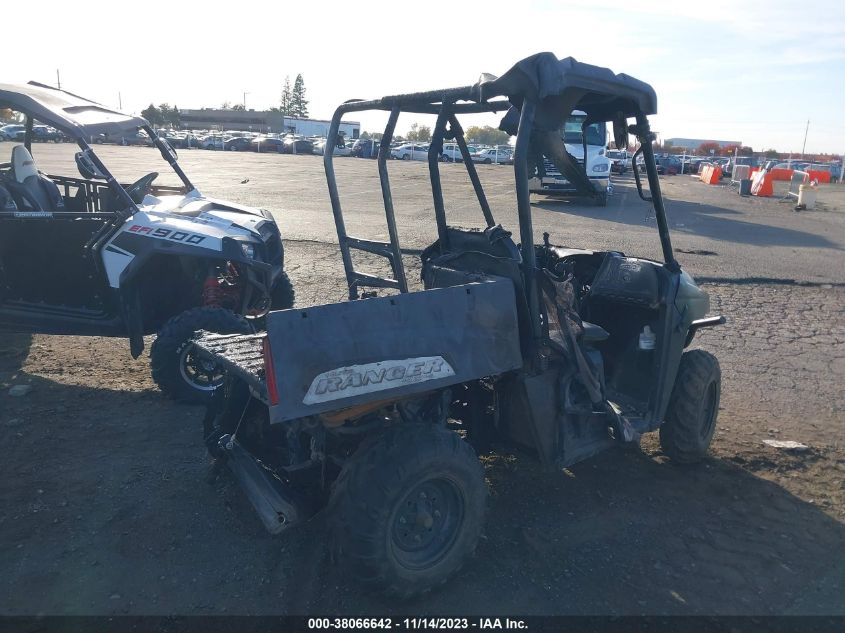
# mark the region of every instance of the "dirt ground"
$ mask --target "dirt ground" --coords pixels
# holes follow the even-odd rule
[[[145,357],[132,362],[125,340],[16,334],[0,336],[0,428],[7,447],[0,468],[0,614],[390,614],[845,614],[845,277],[845,266],[825,280],[757,281],[728,270],[702,268],[714,313],[726,314],[730,325],[703,332],[693,343],[717,354],[723,371],[722,403],[712,457],[696,467],[680,467],[663,456],[654,437],[646,437],[639,449],[611,451],[561,472],[543,473],[530,456],[502,447],[483,457],[491,498],[485,533],[475,557],[445,588],[409,602],[391,602],[349,584],[329,557],[322,517],[274,538],[268,535],[233,482],[204,483],[208,460],[201,443],[201,409],[171,404],[153,387]],[[285,244],[300,307],[345,298],[338,248],[331,243],[293,238]],[[684,181],[666,187],[671,196],[721,212],[735,202],[695,202]],[[810,448],[801,452],[773,449],[761,442],[768,438],[800,441]],[[842,244],[842,222],[831,218],[827,238]],[[10,385],[29,384],[33,390],[22,398],[7,395]],[[843,260],[838,245],[823,253],[837,263]],[[408,278],[419,278],[412,257],[408,257]],[[708,255],[678,256],[709,263]],[[772,277],[761,263],[758,278]],[[713,237],[729,245],[731,234]]]

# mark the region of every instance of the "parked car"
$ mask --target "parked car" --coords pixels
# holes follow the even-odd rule
[[[284,141],[281,139],[269,137],[258,137],[251,140],[249,150],[260,153],[265,153],[269,152],[282,153],[284,152]]]
[[[681,173],[681,159],[675,156],[669,156],[655,159],[658,174],[675,175]]]
[[[610,162],[610,171],[615,173],[624,174],[631,166],[631,159],[626,150],[607,150],[606,155]]]
[[[300,139],[287,137],[283,141],[281,152],[291,154],[314,154],[314,146],[312,142],[306,139]]]
[[[444,146],[443,152],[440,157],[445,161],[450,162],[463,162],[463,157],[460,149],[457,144]]]
[[[25,134],[25,125],[11,124],[0,127],[0,140],[18,141],[23,142]]]
[[[33,136],[33,140],[37,142],[64,142],[64,135],[53,127],[42,125],[35,125],[32,130]]]
[[[344,143],[342,144],[335,144],[332,152],[334,156],[348,156],[352,155],[353,148],[353,144],[349,143]],[[326,147],[327,141],[326,139],[322,139],[316,142],[312,141],[312,153],[323,155]]]
[[[513,161],[512,154],[509,150],[494,148],[486,148],[471,155],[472,161],[476,163],[491,164],[505,164]]]
[[[141,146],[142,145],[151,146],[152,142],[149,136],[142,130],[135,131],[127,130],[128,131],[117,133],[105,133],[96,135],[92,137],[92,142],[99,144],[114,144],[126,146],[133,145]]]
[[[370,139],[356,139],[351,150],[351,156],[361,158],[377,158],[380,144],[380,142]]]
[[[228,151],[249,151],[251,148],[251,139],[246,137],[234,137],[227,139],[224,143],[224,149]]]
[[[185,149],[196,148],[200,147],[200,139],[192,133],[180,133],[178,134],[173,134],[167,137],[168,142],[170,143],[172,147]]]
[[[428,154],[428,146],[419,144],[407,144],[407,143],[391,149],[391,157],[395,159],[406,160],[418,160],[422,161],[427,160]]]
[[[199,145],[202,149],[213,150],[223,150],[225,147],[225,142],[226,138],[218,135],[208,135],[200,139]]]

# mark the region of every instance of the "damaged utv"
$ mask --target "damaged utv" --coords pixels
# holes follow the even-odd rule
[[[720,367],[715,357],[701,350],[685,351],[698,329],[724,323],[723,317],[707,317],[709,299],[674,258],[654,158],[647,115],[656,113],[656,96],[650,85],[610,70],[543,53],[523,60],[500,78],[485,76],[473,86],[344,103],[333,116],[330,139],[345,114],[378,109],[389,113],[377,162],[390,241],[380,242],[347,235],[331,153],[323,158],[351,301],[269,313],[266,335],[204,335],[195,344],[198,353],[228,369],[225,386],[217,390],[204,420],[205,439],[218,469],[227,464],[271,533],[277,533],[326,507],[337,552],[360,580],[405,597],[433,587],[452,575],[474,550],[482,529],[486,494],[483,470],[471,445],[491,435],[529,449],[549,470],[567,466],[613,446],[636,441],[642,433],[659,430],[662,449],[677,462],[693,462],[704,457],[714,432],[720,397]],[[625,146],[630,132],[640,141],[663,257],[658,261],[553,244],[547,232],[536,245],[529,195],[529,158],[540,153],[556,163],[563,174],[572,168],[558,130],[574,109],[586,112],[585,123],[611,121],[618,145]],[[401,112],[436,114],[428,160],[438,239],[421,253],[423,292],[409,292],[402,260],[387,168],[391,139]],[[520,242],[495,221],[465,141],[458,115],[503,110],[502,128],[516,135],[514,166]],[[487,228],[469,231],[448,225],[437,160],[445,138],[458,144]],[[392,271],[391,278],[363,272],[353,266],[353,250],[386,257]],[[648,197],[637,174],[638,194]]]
[[[0,163],[0,328],[45,333],[128,337],[133,358],[144,350],[144,335],[157,333],[151,349],[152,378],[167,395],[182,401],[205,402],[222,380],[220,366],[195,356],[189,342],[197,330],[248,333],[270,308],[290,308],[293,304],[293,289],[284,270],[284,253],[279,229],[269,212],[203,197],[178,164],[175,150],[143,119],[113,111],[89,100],[45,85],[33,83],[25,85],[0,85],[0,108],[9,108],[25,117],[24,143],[12,145],[9,162]],[[145,175],[130,185],[120,185],[91,148],[92,139],[117,139],[144,132],[182,183],[179,187],[156,186],[157,171]],[[31,155],[34,121],[55,127],[78,144],[74,167],[82,177],[43,174]]]

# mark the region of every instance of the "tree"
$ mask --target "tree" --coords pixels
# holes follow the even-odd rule
[[[487,145],[506,145],[511,137],[507,133],[490,126],[486,126],[480,127],[476,126],[472,126],[467,129],[465,134],[467,141]]]
[[[305,88],[303,78],[301,74],[297,74],[291,93],[291,114],[296,117],[307,118],[308,114],[307,106],[308,102],[305,98]]]
[[[764,153],[765,158],[770,159],[775,159],[779,158],[779,154],[776,149],[771,148],[767,150]]]
[[[738,151],[739,156],[753,156],[754,152],[753,148],[748,146],[741,146]]]
[[[144,118],[154,127],[163,125],[165,121],[160,110],[151,103],[148,107],[141,111],[141,116]]]
[[[181,114],[177,106],[174,105],[170,112],[169,122],[173,128],[177,128],[181,127]]]
[[[288,116],[292,115],[292,93],[289,76],[286,76],[284,82],[281,95],[279,112],[284,116]]]
[[[238,103],[233,105],[231,109],[235,111],[245,111],[245,107],[242,103]]]
[[[719,144],[714,142],[705,142],[700,145],[698,149],[699,152],[704,155],[718,155],[720,148]]]
[[[420,125],[417,123],[413,123],[407,135],[408,141],[427,142],[431,140],[431,130],[430,126]]]

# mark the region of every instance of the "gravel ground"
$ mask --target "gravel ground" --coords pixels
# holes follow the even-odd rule
[[[203,481],[209,463],[200,443],[200,409],[168,403],[151,383],[146,358],[131,361],[125,340],[17,335],[0,336],[0,428],[9,447],[0,467],[0,614],[298,614],[302,613],[701,614],[845,613],[845,524],[845,401],[845,292],[842,257],[845,234],[836,189],[830,189],[829,207],[798,215],[773,200],[745,201],[727,190],[677,178],[664,178],[676,239],[680,259],[712,295],[713,312],[726,314],[730,325],[702,332],[694,344],[717,354],[723,370],[722,404],[712,457],[697,467],[678,467],[662,455],[654,437],[645,438],[640,449],[609,452],[558,473],[543,473],[531,457],[502,447],[483,457],[491,498],[486,530],[475,558],[446,588],[410,602],[392,603],[349,584],[329,557],[322,518],[277,537],[268,536],[237,487],[226,479],[212,486]],[[310,157],[234,156],[252,167],[250,182],[275,178],[280,192],[240,196],[274,210],[287,236],[287,256],[300,307],[344,299],[345,291],[338,249],[331,241],[332,227]],[[653,236],[644,208],[636,207],[623,179],[607,211],[538,201],[534,225],[540,231],[551,223],[561,242],[602,247],[618,238],[633,255]],[[395,179],[420,206],[400,213],[400,228],[412,226],[410,247],[419,248],[432,224],[421,219],[429,206],[421,165],[397,165]],[[252,190],[212,179],[230,155],[184,151],[190,172],[215,196]],[[767,437],[807,443],[807,452],[786,452],[762,444]],[[116,158],[147,157],[147,150],[109,148]],[[23,398],[7,395],[11,385],[32,385]],[[615,232],[624,213],[641,218]],[[409,279],[419,278],[413,256],[407,257]],[[508,170],[485,169],[485,178],[501,178]]]

